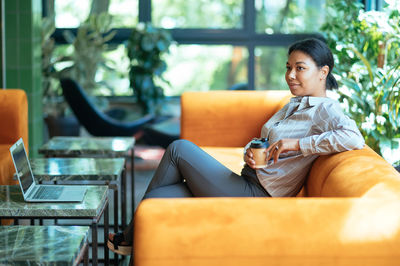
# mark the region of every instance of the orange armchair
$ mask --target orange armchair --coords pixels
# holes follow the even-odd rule
[[[299,197],[289,198],[199,198],[177,199],[147,199],[140,204],[135,215],[134,246],[134,260],[136,266],[164,265],[327,265],[399,265],[400,252],[400,175],[393,167],[367,146],[363,149],[318,157],[309,173],[307,182]],[[189,92],[182,95],[182,105],[181,136],[202,146],[213,156],[234,171],[239,173],[243,163],[243,147],[251,138],[259,136],[261,125],[290,98],[287,92],[273,91],[258,92],[254,91],[240,92],[225,91],[221,92]]]
[[[17,184],[17,182],[12,178],[15,171],[10,154],[9,149],[21,136],[27,146],[28,144],[28,106],[27,97],[25,91],[18,89],[0,89],[0,118],[1,122],[0,139],[0,185],[6,185]]]

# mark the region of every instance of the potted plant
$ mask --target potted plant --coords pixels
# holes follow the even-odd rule
[[[133,90],[135,99],[142,107],[144,113],[155,113],[157,105],[164,96],[163,88],[159,85],[161,82],[168,83],[162,76],[168,66],[163,59],[163,55],[169,51],[169,48],[172,42],[172,38],[168,31],[154,27],[149,23],[139,23],[137,27],[133,29],[128,41],[127,48],[127,53],[130,60],[129,78],[130,82],[130,86]]]
[[[357,1],[347,0],[328,1],[326,23],[322,26],[322,30],[335,57],[336,69],[334,73],[338,79],[340,88],[338,92],[347,112],[356,122],[368,145],[377,152],[385,157],[384,149],[398,149],[400,134],[400,82],[400,65],[398,58],[400,51],[400,9],[395,3],[384,7],[382,11],[364,11],[362,4]],[[394,158],[386,158],[393,163]]]
[[[115,36],[116,31],[111,31],[111,23],[112,17],[106,13],[102,13],[98,14],[91,14],[84,23],[79,26],[76,36],[70,31],[64,31],[64,37],[73,47],[73,52],[71,55],[63,57],[60,61],[64,62],[70,62],[71,65],[60,70],[59,76],[64,77],[70,77],[79,83],[90,95],[94,95],[94,90],[97,88],[98,84],[95,79],[97,71],[101,68],[105,68],[108,70],[112,70],[107,65],[103,53],[109,49],[107,42]]]
[[[42,37],[42,63],[43,85],[43,104],[46,123],[49,129],[49,135],[75,135],[79,134],[79,123],[71,113],[62,95],[62,90],[59,83],[59,79],[63,77],[69,77],[77,81],[90,95],[94,95],[94,90],[97,89],[97,83],[95,79],[96,73],[100,67],[106,67],[105,60],[102,55],[108,48],[106,44],[115,34],[115,32],[110,32],[111,18],[108,14],[103,13],[90,15],[86,21],[78,28],[76,36],[69,31],[64,31],[64,35],[66,39],[72,47],[73,52],[69,55],[55,56],[54,49],[54,39],[51,37],[55,30],[53,18],[43,18]],[[60,69],[56,69],[62,64],[67,64],[67,66]],[[99,104],[108,105],[106,103],[97,101]]]

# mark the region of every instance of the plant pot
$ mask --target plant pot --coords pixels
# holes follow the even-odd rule
[[[79,136],[80,134],[80,124],[77,119],[74,116],[58,117],[50,115],[44,118],[44,119],[46,123],[49,135],[50,139],[51,138],[55,136]]]

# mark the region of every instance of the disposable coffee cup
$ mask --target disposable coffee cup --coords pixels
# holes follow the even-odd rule
[[[250,147],[251,150],[253,154],[253,158],[255,162],[255,168],[263,168],[267,166],[268,164],[266,161],[267,155],[266,150],[269,146],[269,145],[268,141],[263,138],[261,139],[255,139],[251,142]]]

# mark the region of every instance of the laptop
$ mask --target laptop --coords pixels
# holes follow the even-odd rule
[[[26,152],[22,138],[20,138],[15,144],[10,147],[10,151],[11,155],[22,192],[25,201],[30,202],[81,202],[83,199],[87,189],[86,187],[70,185],[42,185],[36,184]]]

